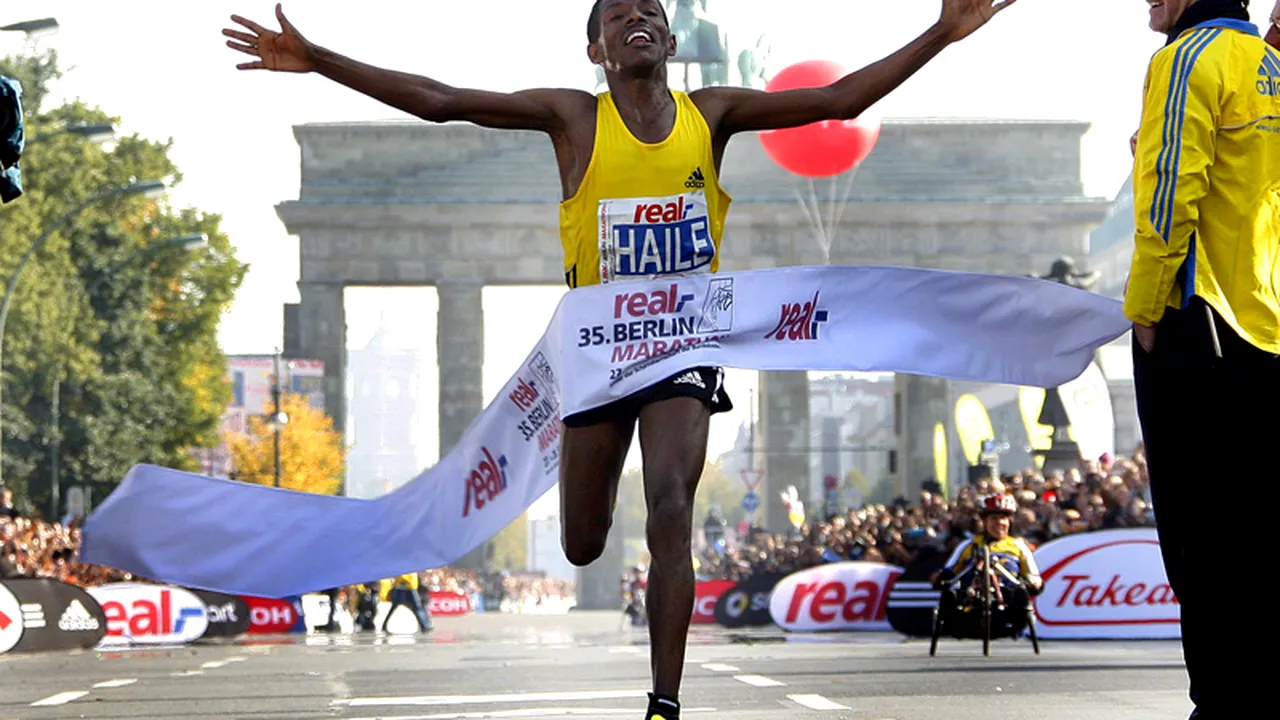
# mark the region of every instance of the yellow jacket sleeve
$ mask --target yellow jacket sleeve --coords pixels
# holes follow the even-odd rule
[[[1158,53],[1149,66],[1134,171],[1135,212],[1137,228],[1134,254],[1123,307],[1126,316],[1137,324],[1154,326],[1162,317],[1199,222],[1199,203],[1208,191],[1208,172],[1215,154],[1216,133],[1220,113],[1221,69],[1201,56],[1221,30],[1208,28],[1196,31]],[[1189,275],[1185,282],[1194,283],[1194,277]]]

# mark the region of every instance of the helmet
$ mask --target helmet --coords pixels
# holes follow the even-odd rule
[[[984,516],[991,514],[1006,514],[1013,515],[1017,510],[1017,504],[1013,496],[1002,494],[990,495],[982,499],[980,506],[980,514]]]

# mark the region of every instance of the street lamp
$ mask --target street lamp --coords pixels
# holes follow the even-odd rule
[[[181,248],[188,251],[207,246],[208,236],[204,233],[192,233],[159,242],[137,250],[109,268],[105,273],[86,288],[86,293],[90,295],[117,271],[139,258],[171,248]],[[59,467],[60,443],[51,443],[49,448],[50,458],[50,522],[56,522],[59,515],[60,492]],[[50,399],[51,437],[57,433],[59,420],[60,384],[60,372],[54,378]]]
[[[3,366],[3,342],[7,320],[14,294],[27,265],[32,258],[55,231],[90,206],[98,202],[117,197],[139,195],[150,197],[156,196],[164,190],[166,183],[159,181],[144,181],[106,189],[92,196],[58,218],[33,242],[24,255],[8,281],[2,305],[0,305],[0,420],[2,420]],[[3,484],[3,444],[2,423],[0,423],[0,484]]]
[[[43,32],[56,31],[60,26],[55,18],[43,18],[43,19],[19,22],[0,27],[0,31],[24,32],[28,36]]]
[[[281,410],[280,363],[280,352],[278,347],[273,356],[273,375],[271,391],[273,402],[273,412],[268,423],[273,431],[274,481],[274,487],[281,487],[282,466],[281,455],[281,440],[283,428],[289,421],[288,415]]]

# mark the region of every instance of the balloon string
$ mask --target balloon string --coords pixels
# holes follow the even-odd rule
[[[860,163],[853,166],[848,175],[848,183],[841,195],[840,205],[835,222],[837,226],[842,222],[845,211],[848,205],[855,179],[860,168]]]
[[[806,218],[815,231],[815,236],[819,243],[820,247],[823,246],[821,235],[821,225],[820,220],[814,217],[813,213],[810,212],[808,205],[801,193],[799,184],[793,184],[793,191],[800,206]],[[823,247],[824,257],[827,253],[825,247]]]
[[[817,192],[813,177],[808,177],[807,180],[809,188],[809,196],[813,204],[813,211],[818,227],[820,237],[819,241],[822,247],[824,259],[824,264],[829,264],[831,242],[827,232],[827,228],[822,224],[822,214],[820,205],[817,199]]]

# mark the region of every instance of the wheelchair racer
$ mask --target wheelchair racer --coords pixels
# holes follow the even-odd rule
[[[1010,495],[996,494],[982,499],[979,511],[984,530],[957,547],[943,568],[933,576],[933,587],[942,591],[941,606],[953,608],[961,604],[957,591],[971,595],[976,592],[977,566],[981,558],[981,547],[989,547],[992,566],[996,571],[1005,605],[1024,606],[1043,590],[1043,583],[1031,549],[1023,539],[1009,536],[1011,520],[1017,509],[1016,501]]]

